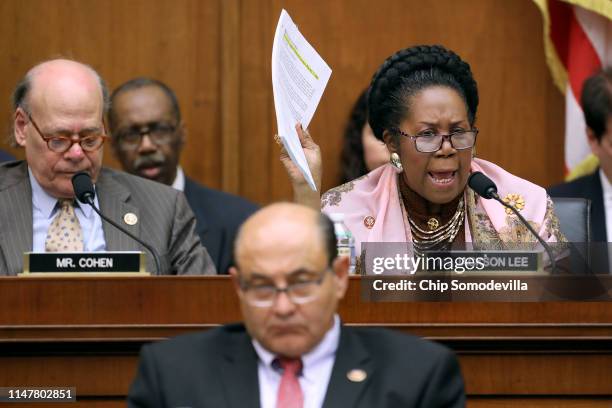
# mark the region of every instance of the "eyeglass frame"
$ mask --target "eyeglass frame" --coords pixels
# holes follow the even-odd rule
[[[137,143],[126,143],[124,139],[125,131],[115,132],[115,136],[117,145],[124,150],[133,150],[139,147],[145,135],[149,136],[150,141],[157,146],[170,144],[171,139],[161,143],[155,138],[151,137],[152,130],[167,127],[166,134],[169,136],[175,133],[180,126],[180,123],[176,125],[162,122],[153,122],[137,128],[130,128],[128,132],[132,133],[133,131],[138,134]]]
[[[104,145],[105,141],[108,137],[106,134],[106,130],[104,120],[102,124],[102,131],[105,133],[90,136],[80,137],[75,141],[73,137],[61,136],[49,136],[44,134],[40,129],[34,120],[30,112],[24,111],[25,112],[29,122],[32,124],[36,131],[39,135],[46,143],[49,150],[55,153],[63,154],[71,149],[73,145],[78,143],[81,148],[84,152],[94,152],[99,150]],[[59,151],[52,149],[50,145],[50,141],[59,139],[72,141],[71,143],[65,150]],[[92,138],[101,138],[102,142],[99,146],[94,149],[85,148],[82,144],[83,141]]]
[[[434,134],[433,138],[434,137],[441,136],[442,138],[439,146],[437,149],[429,151],[423,151],[418,149],[417,142],[418,137],[427,137],[422,135],[410,135],[398,128],[393,128],[390,130],[397,132],[402,136],[411,139],[414,143],[415,148],[418,152],[423,153],[432,153],[436,152],[441,149],[443,144],[445,140],[448,140],[452,148],[456,150],[465,150],[470,149],[474,147],[476,143],[479,129],[474,127],[468,130],[446,134]],[[465,133],[469,133],[467,132],[474,133],[474,140],[472,145],[468,147],[458,148],[454,146],[452,139],[456,134]]]
[[[299,305],[308,303],[314,300],[318,297],[320,288],[322,284],[329,272],[333,272],[333,268],[329,265],[320,275],[317,279],[312,280],[305,282],[298,282],[286,285],[283,289],[275,285],[261,285],[261,287],[274,288],[274,294],[269,303],[263,304],[246,300],[249,305],[261,308],[268,308],[273,306],[276,302],[280,293],[284,293],[291,302]],[[314,295],[311,297],[301,301],[296,301],[290,294],[291,287],[305,284],[313,284]],[[240,289],[245,295],[248,290],[253,288],[254,286],[249,285],[246,281],[239,277],[239,285]]]

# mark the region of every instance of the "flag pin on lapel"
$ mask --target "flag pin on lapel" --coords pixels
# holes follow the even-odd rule
[[[124,215],[123,219],[126,224],[131,226],[135,225],[138,221],[138,216],[137,218],[136,214],[129,212]]]
[[[353,369],[347,372],[347,377],[350,381],[355,382],[360,382],[364,381],[367,377],[367,373],[364,370],[360,369]]]

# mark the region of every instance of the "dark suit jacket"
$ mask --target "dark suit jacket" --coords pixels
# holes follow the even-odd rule
[[[10,161],[15,159],[13,156],[6,152],[2,150],[0,150],[0,162]]]
[[[103,168],[96,184],[96,191],[102,213],[154,247],[160,256],[161,274],[215,274],[215,268],[205,248],[201,246],[199,239],[195,232],[195,218],[187,203],[183,194],[170,187],[125,173]],[[5,163],[0,165],[0,275],[14,275],[22,271],[23,265],[23,253],[33,249],[32,192],[25,161]],[[139,244],[109,224],[102,222],[107,251],[146,251]],[[130,212],[137,216],[138,222],[134,225],[128,225],[123,222],[124,215]],[[153,272],[155,268],[152,256],[147,254],[147,270]]]
[[[451,351],[439,345],[410,336],[382,329],[349,328],[343,326],[337,353],[323,406],[327,408],[343,407],[384,408],[421,407],[425,408],[450,407],[463,407],[465,403],[463,382],[457,360]],[[243,324],[225,326],[205,332],[181,336],[171,340],[143,346],[138,371],[128,396],[128,407],[159,408],[166,407],[257,408],[260,403],[257,362],[257,355]],[[355,368],[364,370],[368,376],[363,382],[350,382],[346,373]]]
[[[195,215],[197,222],[197,232],[203,244],[207,249],[216,267],[218,273],[223,274],[227,273],[229,267],[234,264],[233,251],[233,246],[238,229],[245,219],[258,209],[256,205],[240,197],[205,187],[186,177],[185,191],[184,192],[188,202]]]
[[[607,242],[607,237],[605,211],[604,207],[602,186],[598,169],[594,173],[577,179],[567,183],[563,183],[549,188],[548,192],[550,196],[555,197],[585,198],[591,200],[591,228],[593,241],[598,242]]]

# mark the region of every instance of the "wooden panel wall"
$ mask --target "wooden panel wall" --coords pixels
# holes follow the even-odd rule
[[[456,51],[472,65],[482,97],[477,122],[481,130],[477,152],[478,156],[496,162],[512,172],[542,185],[547,185],[560,181],[563,173],[563,141],[564,103],[561,94],[555,89],[544,60],[541,16],[531,0],[439,0],[432,2],[417,0],[176,0],[5,0],[0,3],[0,56],[4,62],[1,66],[0,100],[5,101],[0,119],[0,129],[8,129],[10,124],[9,94],[17,80],[37,61],[57,55],[65,55],[87,62],[96,68],[112,87],[139,74],[159,78],[175,89],[181,102],[189,137],[182,161],[189,175],[206,184],[241,194],[261,204],[291,197],[289,184],[278,159],[278,150],[271,137],[276,131],[270,75],[271,49],[275,26],[281,9],[286,8],[305,35],[333,69],[331,80],[311,125],[311,132],[323,149],[325,169],[324,190],[336,185],[342,129],[352,103],[385,58],[400,48],[421,43],[440,43]],[[109,149],[104,157],[107,165],[118,166]],[[12,149],[13,154],[23,158],[22,152]]]
[[[0,2],[0,59],[4,62],[1,66],[0,98],[2,105],[0,129],[10,129],[10,95],[14,86],[31,66],[42,60],[58,56],[66,56],[92,65],[104,78],[111,90],[128,79],[138,76],[148,76],[162,80],[175,90],[182,106],[182,113],[188,129],[188,148],[184,151],[183,162],[189,174],[200,181],[215,187],[221,187],[221,85],[222,81],[220,60],[221,40],[221,0],[189,0],[167,1],[135,0],[9,0]],[[107,165],[118,167],[110,149],[106,148],[104,160]],[[19,150],[11,150],[18,157],[25,156]]]

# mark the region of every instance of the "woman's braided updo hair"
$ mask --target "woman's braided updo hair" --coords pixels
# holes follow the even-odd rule
[[[470,125],[474,125],[478,103],[478,90],[469,65],[453,52],[439,45],[432,46],[417,46],[400,50],[386,60],[373,77],[370,87],[368,99],[369,123],[376,137],[382,140],[384,131],[399,127],[400,122],[406,117],[409,106],[410,98],[423,89],[434,86],[441,86],[448,87],[457,91],[466,103]]]

